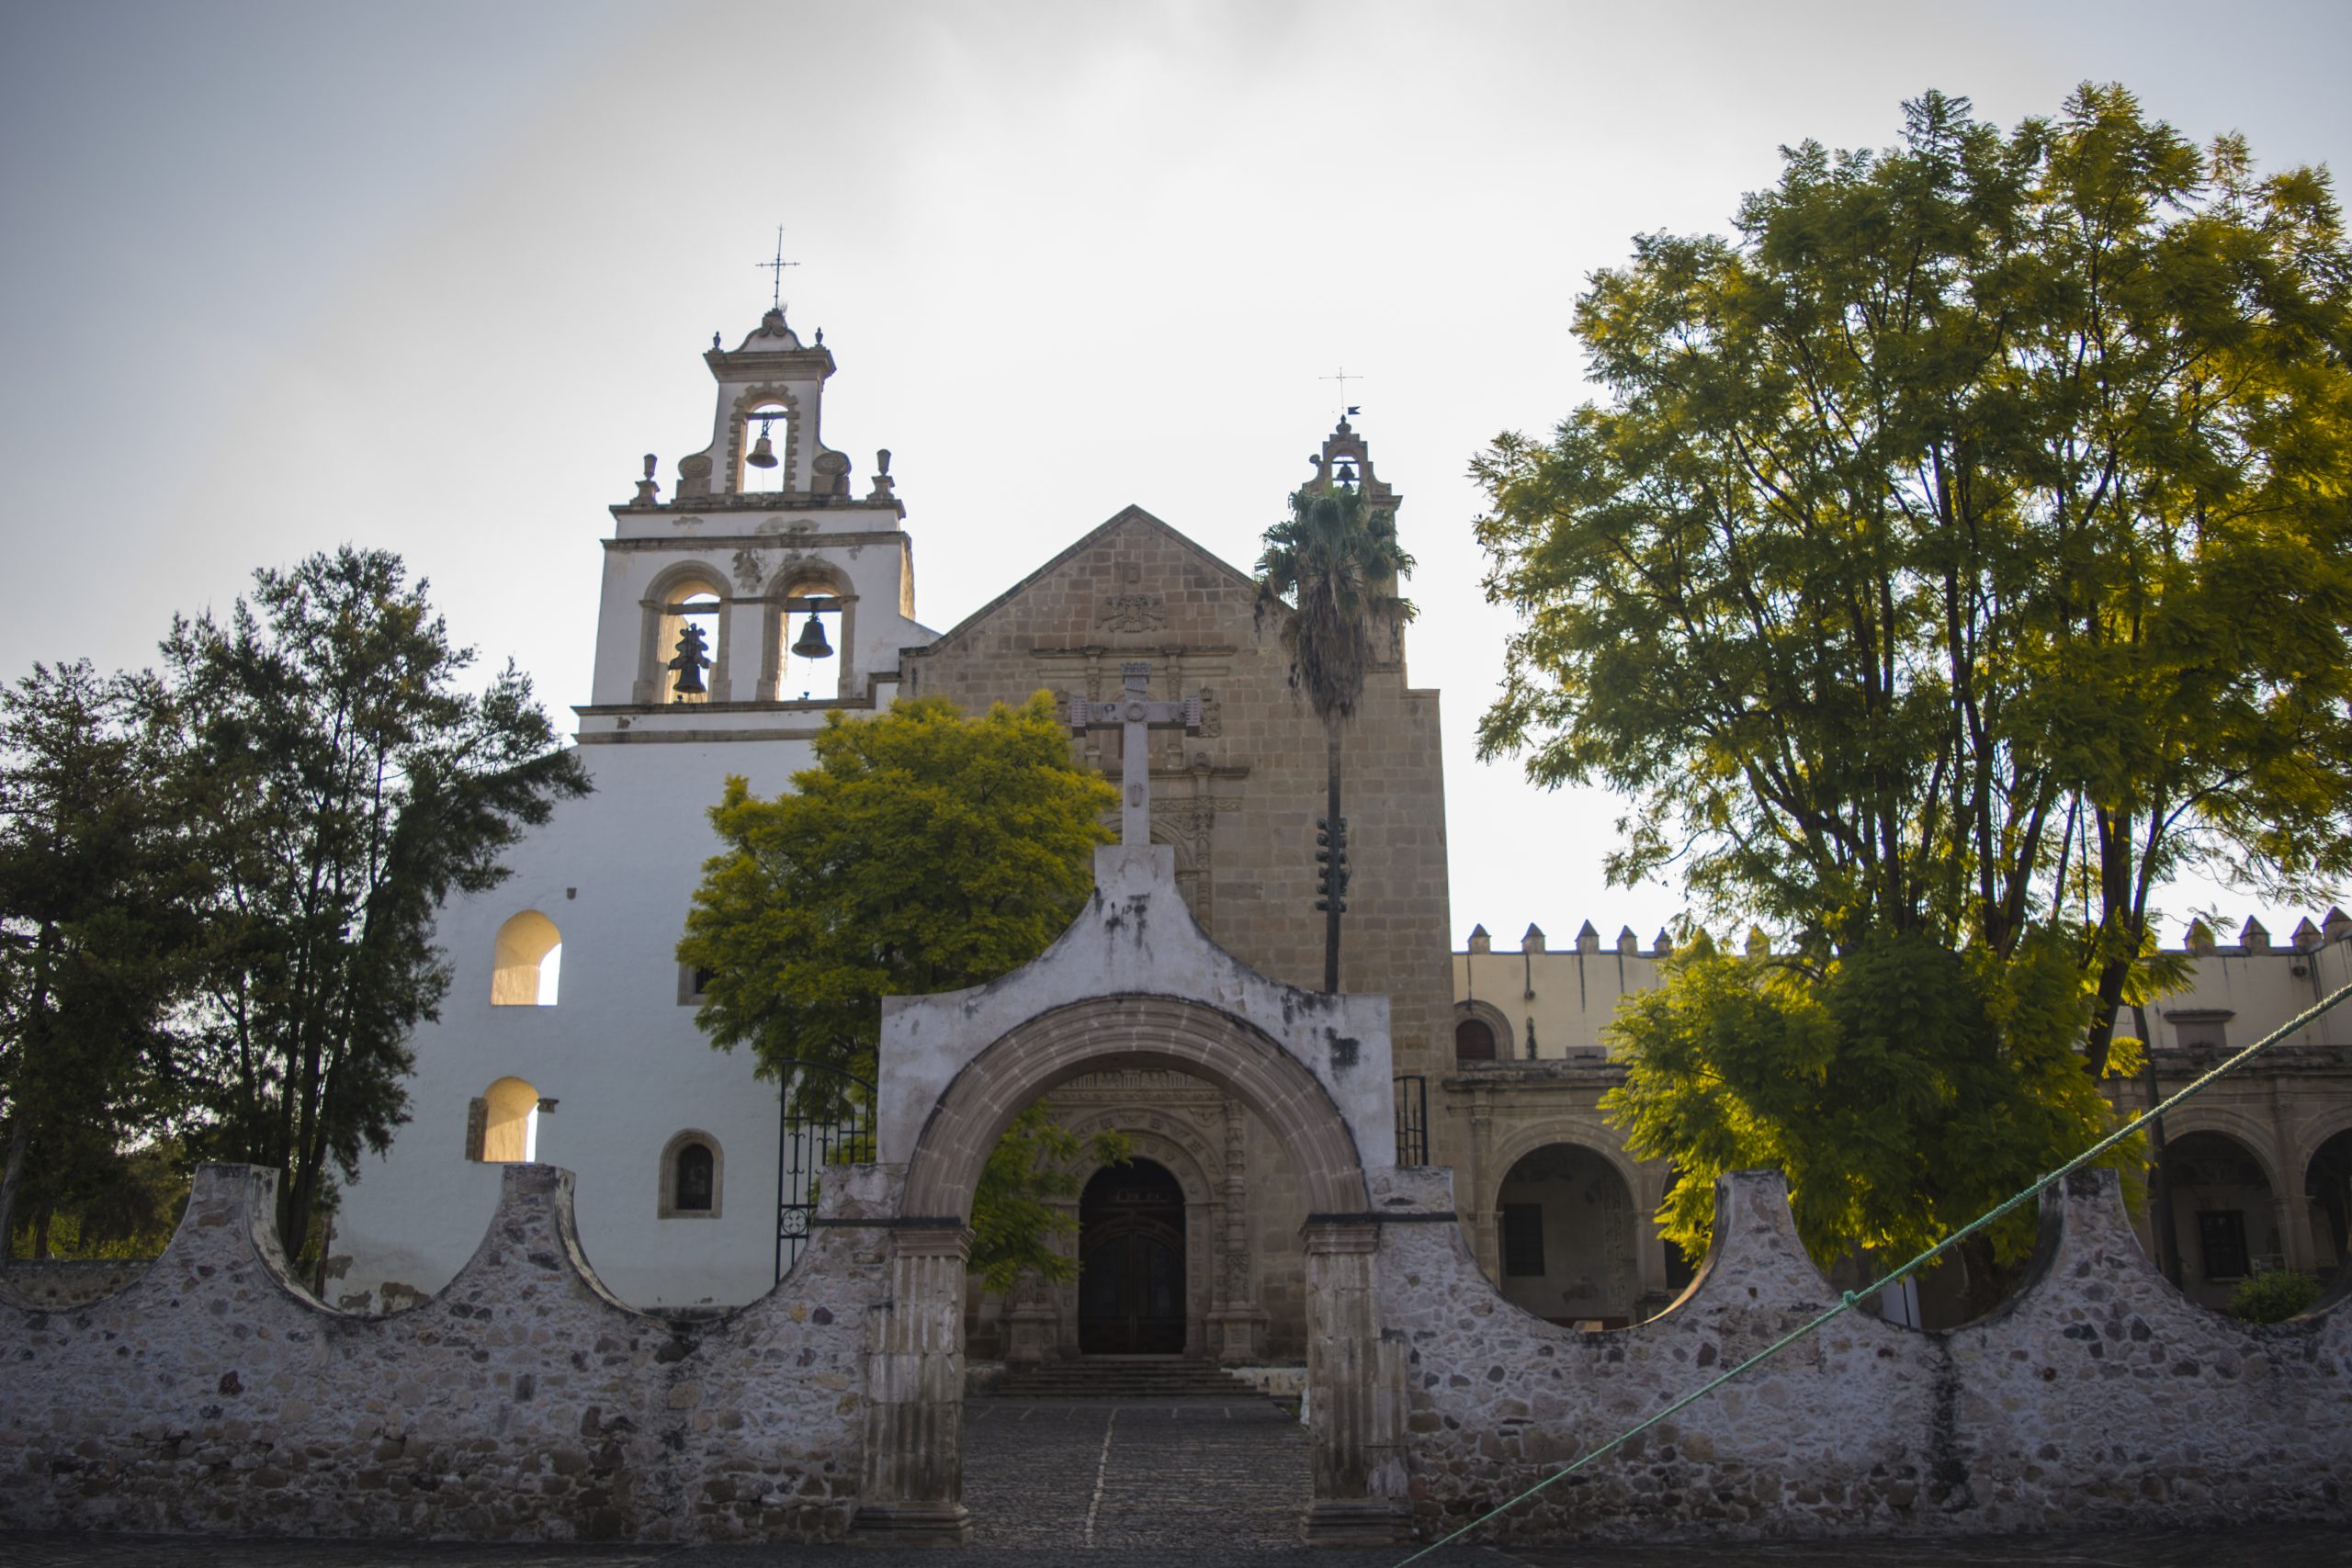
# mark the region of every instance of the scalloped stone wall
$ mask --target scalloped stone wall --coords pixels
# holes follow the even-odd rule
[[[1730,1385],[1514,1508],[1491,1529],[1517,1540],[1975,1533],[2246,1518],[2346,1520],[2352,1461],[2352,1315],[2340,1306],[2283,1325],[2250,1326],[2191,1304],[2149,1267],[2122,1211],[2113,1172],[2080,1172],[2043,1197],[2041,1242],[2026,1286],[1988,1319],[1947,1333],[1922,1333],[1850,1312]],[[1397,1172],[1382,1181],[1380,1277],[1385,1329],[1404,1339],[1413,1507],[1423,1538],[1457,1529],[1807,1322],[1838,1299],[1799,1245],[1778,1174],[1744,1172],[1717,1183],[1716,1247],[1698,1280],[1667,1315],[1626,1330],[1588,1334],[1555,1327],[1505,1303],[1476,1268],[1455,1224],[1399,1223],[1452,1210],[1446,1172]]]
[[[117,1294],[66,1311],[0,1306],[0,1526],[168,1531],[664,1541],[838,1539],[850,1531],[872,1429],[868,1382],[888,1371],[890,1224],[903,1204],[900,1173],[849,1167],[828,1187],[821,1235],[776,1292],[716,1323],[675,1323],[628,1310],[602,1289],[576,1241],[567,1171],[516,1165],[480,1249],[446,1291],[411,1312],[365,1319],[322,1307],[292,1283],[271,1238],[272,1178],[243,1167],[207,1167],[171,1249]],[[2027,1286],[1994,1317],[1947,1334],[1922,1334],[1850,1313],[1769,1364],[1512,1510],[1498,1529],[1518,1540],[1959,1533],[2254,1518],[2346,1520],[2352,1455],[2352,1314],[2339,1304],[2286,1325],[2242,1325],[2187,1302],[2150,1269],[2127,1224],[2109,1173],[2086,1173],[2043,1200],[2041,1240]],[[1365,1430],[1405,1430],[1404,1445],[1352,1456],[1374,1480],[1359,1507],[1373,1529],[1403,1491],[1424,1540],[1465,1522],[1805,1322],[1835,1299],[1796,1240],[1778,1176],[1746,1172],[1718,1183],[1717,1247],[1683,1301],[1653,1323],[1601,1335],[1558,1329],[1505,1303],[1476,1268],[1453,1220],[1448,1172],[1374,1170],[1359,1338],[1379,1352],[1354,1372],[1326,1371],[1331,1397],[1401,1406]]]

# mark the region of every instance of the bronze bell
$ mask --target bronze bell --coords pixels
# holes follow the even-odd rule
[[[773,451],[771,437],[763,431],[756,440],[752,448],[745,460],[748,465],[763,469],[775,468],[778,461]]]
[[[812,612],[802,633],[791,649],[793,654],[805,660],[814,660],[831,657],[833,652],[818,615]]]

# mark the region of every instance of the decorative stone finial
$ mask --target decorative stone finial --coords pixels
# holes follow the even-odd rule
[[[1663,957],[1672,953],[1673,946],[1669,933],[1662,927],[1656,935],[1652,950],[1652,956]]]
[[[1590,920],[1587,919],[1582,923],[1576,939],[1577,951],[1585,953],[1597,953],[1600,950],[1600,934]]]
[[[1616,949],[1620,953],[1633,955],[1639,953],[1638,939],[1628,924],[1622,927],[1616,942]]]
[[[642,478],[637,482],[634,505],[652,505],[658,503],[658,486],[654,479],[657,462],[657,455],[650,453],[644,455]]]
[[[1752,924],[1746,942],[1746,954],[1752,958],[1759,958],[1771,955],[1772,948],[1770,939],[1759,927]]]
[[[1468,951],[1473,953],[1491,953],[1491,935],[1482,924],[1476,924],[1469,934],[1468,942]]]
[[[1538,926],[1531,922],[1522,937],[1522,952],[1528,953],[1542,953],[1545,952],[1545,934]]]
[[[2192,919],[2185,935],[2185,949],[2191,953],[2203,954],[2211,953],[2216,945],[2212,930],[2202,918]]]
[[[2321,931],[2316,927],[2309,917],[2305,916],[2300,919],[2292,934],[2293,946],[2298,950],[2307,950],[2318,946],[2324,939]]]
[[[2271,945],[2268,931],[2256,918],[2249,916],[2243,925],[2239,933],[2239,943],[2249,953],[2265,953],[2270,951]]]

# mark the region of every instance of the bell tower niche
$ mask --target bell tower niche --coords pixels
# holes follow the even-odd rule
[[[898,666],[898,649],[933,636],[913,621],[911,547],[884,449],[863,494],[853,493],[851,458],[823,445],[820,416],[825,385],[837,365],[820,331],[805,344],[777,306],[732,350],[717,334],[703,358],[717,385],[709,444],[678,459],[673,494],[662,497],[657,456],[648,455],[632,499],[610,508],[616,525],[605,555],[593,703],[580,709],[582,742],[660,739],[666,730],[698,739],[778,733],[774,710],[875,706]]]

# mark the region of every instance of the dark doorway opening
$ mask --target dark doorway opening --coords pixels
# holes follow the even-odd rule
[[[1089,1181],[1080,1201],[1079,1348],[1083,1354],[1182,1354],[1185,1348],[1184,1203],[1181,1187],[1171,1173],[1154,1162],[1138,1158],[1124,1166],[1104,1168]]]

